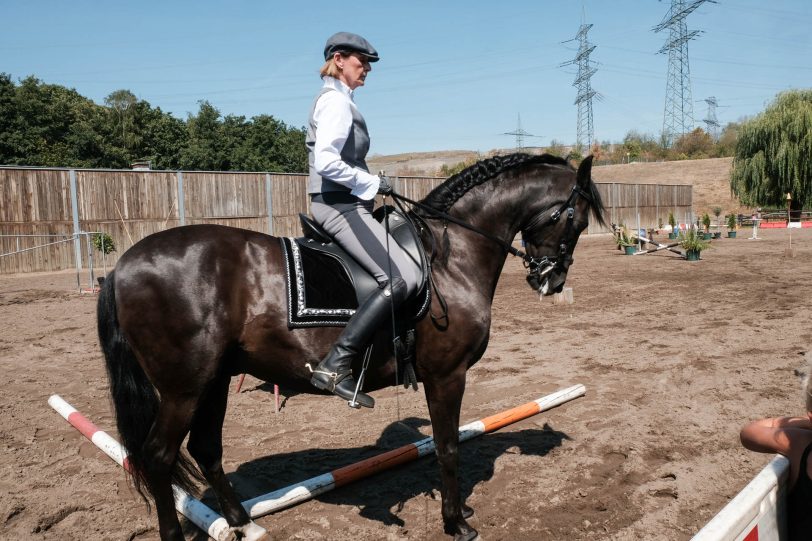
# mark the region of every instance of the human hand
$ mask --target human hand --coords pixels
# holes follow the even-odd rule
[[[387,176],[381,172],[379,175],[380,182],[377,194],[388,195],[392,194],[393,190],[391,185]]]

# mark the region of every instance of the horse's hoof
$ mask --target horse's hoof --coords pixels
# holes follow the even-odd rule
[[[464,521],[458,522],[454,525],[446,523],[444,530],[446,534],[454,535],[454,541],[473,541],[480,538],[478,532]]]
[[[456,534],[453,541],[474,541],[478,540],[481,541],[481,538],[478,533],[475,529],[471,528],[467,533],[461,534]]]
[[[242,526],[236,527],[232,527],[228,529],[227,541],[272,541],[272,538],[268,532],[262,527],[251,521]]]

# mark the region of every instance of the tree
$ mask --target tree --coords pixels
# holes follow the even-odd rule
[[[480,158],[477,156],[457,163],[448,167],[447,163],[442,165],[439,171],[440,176],[449,177],[459,173],[469,167],[476,163]]]
[[[565,153],[565,149],[563,144],[555,139],[552,139],[549,144],[545,151],[546,153],[557,156],[563,157]]]
[[[61,86],[44,84],[34,77],[26,77],[15,89],[13,103],[14,110],[10,127],[14,150],[9,163],[21,165],[69,167],[80,167],[85,165],[73,145],[72,140],[81,138],[80,134],[87,126],[81,122],[82,118],[92,107],[92,102],[75,91]]]
[[[187,121],[188,137],[188,145],[180,151],[180,166],[184,169],[211,170],[221,170],[223,160],[220,151],[220,112],[207,101],[201,101],[197,116],[189,116]]]
[[[581,151],[577,148],[573,148],[569,153],[566,158],[571,161],[575,162],[576,164],[583,160],[584,157]]]
[[[114,167],[120,166],[119,162],[111,159],[112,154],[109,137],[105,137],[108,117],[107,109],[88,100],[75,105],[77,109],[75,119],[65,140],[72,154],[71,163],[61,164],[91,168]]]
[[[733,156],[735,151],[735,147],[741,123],[731,122],[724,127],[716,144],[716,157],[724,157]]]
[[[141,101],[136,106],[136,118],[142,124],[140,128],[143,133],[143,142],[134,158],[149,159],[153,168],[158,169],[180,169],[180,151],[188,145],[188,132],[184,121],[164,112],[159,108],[152,108],[147,102]]]
[[[792,193],[792,208],[797,209],[812,206],[812,90],[793,90],[781,93],[762,113],[742,124],[737,139],[730,182],[732,191],[745,204],[751,206],[770,206],[783,208],[786,203],[786,193]]]
[[[15,102],[15,86],[8,74],[4,73],[0,73],[0,164],[8,164],[15,163],[13,158],[16,154],[15,127],[16,111]]]
[[[134,125],[135,108],[138,101],[137,97],[129,90],[121,89],[113,92],[106,97],[104,102],[110,109],[113,118],[111,119],[116,128],[114,132],[118,141],[119,146],[123,149],[125,155],[129,156],[128,149],[133,149],[140,141],[140,137]]]
[[[710,157],[713,153],[714,149],[714,142],[710,135],[700,128],[697,128],[689,133],[685,134],[676,141],[671,150],[673,159],[701,159]]]
[[[134,160],[147,159],[158,169],[251,170],[259,171],[305,172],[307,168],[305,130],[290,127],[266,114],[247,120],[242,116],[229,115],[223,118],[215,107],[205,101],[200,103],[200,111],[185,122],[137,98],[131,91],[124,89],[114,91],[99,105],[68,88],[43,83],[33,76],[16,83],[6,73],[0,73],[0,164],[42,166],[106,168],[128,168]]]
[[[628,163],[639,160],[642,154],[642,144],[639,138],[630,137],[631,134],[627,134],[626,138],[624,139],[623,150],[625,152],[627,164]]]
[[[269,115],[260,115],[252,118],[247,130],[247,134],[244,146],[246,154],[250,156],[251,161],[245,164],[252,170],[286,172],[307,172],[307,153],[305,143],[305,128],[295,129]]]
[[[667,150],[663,148],[654,136],[650,134],[641,133],[635,130],[630,130],[624,138],[623,150],[624,155],[620,157],[624,159],[627,152],[629,161],[639,160],[650,161],[666,158]]]

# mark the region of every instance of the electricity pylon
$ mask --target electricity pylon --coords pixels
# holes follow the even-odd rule
[[[718,121],[716,114],[716,108],[718,107],[718,103],[716,97],[712,96],[703,100],[708,106],[707,117],[703,121],[707,127],[706,132],[712,137],[714,141],[718,141],[720,124]]]
[[[512,132],[506,132],[502,135],[508,135],[515,136],[516,140],[516,144],[515,148],[520,149],[524,148],[524,137],[543,137],[531,134],[525,131],[522,127],[520,113],[518,119],[517,129]]]
[[[592,102],[592,97],[599,97],[598,93],[591,88],[591,77],[596,73],[597,69],[591,60],[590,55],[596,47],[588,41],[587,34],[593,24],[581,24],[575,38],[562,43],[578,40],[579,46],[575,58],[567,62],[560,64],[560,67],[571,65],[578,65],[578,71],[573,84],[577,89],[577,95],[574,102],[578,107],[576,149],[580,152],[585,141],[587,149],[591,148],[594,137]]]
[[[698,30],[688,32],[686,20],[687,16],[705,2],[716,3],[716,0],[671,0],[671,6],[661,23],[652,28],[654,32],[669,30],[669,36],[659,53],[667,53],[669,58],[663,128],[663,134],[666,145],[670,146],[676,138],[692,130],[694,124],[688,51],[688,42],[702,32]]]

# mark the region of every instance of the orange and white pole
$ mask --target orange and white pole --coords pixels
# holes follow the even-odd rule
[[[122,445],[108,434],[97,427],[88,419],[58,395],[52,395],[47,402],[53,408],[75,428],[107,455],[127,471],[131,473],[131,467],[127,457],[128,453]],[[186,517],[214,539],[224,541],[231,538],[229,526],[225,519],[203,503],[193,497],[180,487],[173,485],[176,510]],[[248,530],[249,534],[242,539],[260,540],[267,535],[267,531],[252,522]]]
[[[279,511],[315,497],[326,492],[399,465],[410,462],[435,451],[435,444],[432,436],[424,439],[312,478],[304,481],[246,501],[242,503],[251,517],[255,518]],[[517,407],[467,424],[459,428],[459,442],[466,441],[545,411],[581,396],[585,395],[585,387],[579,384],[562,390]]]
[[[312,478],[304,481],[246,501],[241,503],[252,518],[267,515],[295,505],[342,486],[435,452],[435,444],[432,436],[424,439]],[[459,441],[464,442],[545,411],[584,395],[585,387],[579,384],[505,411],[467,424],[459,428]],[[84,435],[118,463],[127,469],[126,450],[114,439],[99,429],[56,394],[49,399],[49,404]],[[178,487],[173,486],[176,497],[176,509],[215,539],[225,541],[228,531],[225,519]]]

